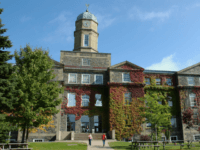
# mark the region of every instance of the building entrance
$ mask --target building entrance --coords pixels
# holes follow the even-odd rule
[[[94,125],[95,133],[102,133],[102,120],[101,116],[94,116]]]
[[[84,133],[89,133],[89,127],[90,127],[89,123],[89,119],[88,115],[85,115],[81,117],[81,132]]]

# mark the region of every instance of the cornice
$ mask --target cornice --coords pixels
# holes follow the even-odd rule
[[[91,49],[95,51],[97,54],[98,52],[99,51],[91,47],[79,47],[72,50],[75,51],[78,49]],[[91,52],[89,53],[93,53],[95,52]],[[79,52],[81,52],[80,50]]]
[[[92,29],[81,28],[81,29],[74,31],[74,35],[75,37],[75,33],[78,32],[85,30],[86,31],[91,31],[95,33],[99,36],[99,33]]]

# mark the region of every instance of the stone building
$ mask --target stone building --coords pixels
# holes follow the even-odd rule
[[[111,113],[109,108],[110,104],[109,97],[111,89],[119,84],[141,91],[140,96],[144,96],[144,87],[151,84],[150,77],[155,75],[156,79],[156,85],[165,86],[163,85],[172,86],[178,93],[180,89],[186,91],[186,96],[184,100],[185,107],[174,116],[171,121],[172,123],[173,131],[170,138],[172,140],[180,140],[189,138],[189,132],[182,123],[181,113],[188,105],[195,106],[196,104],[194,100],[195,95],[190,88],[193,86],[200,86],[200,71],[199,63],[177,72],[175,71],[166,71],[146,70],[139,66],[127,61],[111,66],[111,53],[100,53],[98,50],[98,23],[97,18],[87,10],[78,16],[75,24],[76,26],[74,33],[75,38],[73,51],[65,51],[61,50],[60,62],[54,61],[54,73],[57,75],[54,81],[60,81],[60,85],[65,87],[64,93],[59,96],[63,98],[63,103],[56,108],[61,110],[60,113],[54,115],[54,122],[55,128],[48,129],[47,132],[39,131],[36,133],[29,133],[29,142],[64,140],[87,139],[87,135],[86,132],[92,132],[94,139],[100,139],[102,134],[103,133],[107,133],[108,138],[115,139],[116,125],[114,124],[110,124],[111,120]],[[149,134],[150,132],[149,127],[152,126],[148,123],[142,124],[143,130],[142,134]],[[142,75],[144,78],[139,79],[135,78],[132,81],[131,71],[135,71]],[[22,132],[19,131],[12,134],[13,136],[11,139],[21,140]],[[123,94],[125,100],[139,96],[132,94],[134,93],[127,92]],[[173,105],[173,102],[169,102],[169,106],[180,108],[180,102],[179,97],[175,97],[178,105]],[[193,138],[196,139],[200,138],[196,129],[193,129]],[[85,113],[86,110],[93,114],[92,117]],[[91,108],[95,109],[98,113],[92,113]],[[196,115],[197,111],[196,109],[194,115]]]

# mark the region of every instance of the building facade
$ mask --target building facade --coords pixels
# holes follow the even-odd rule
[[[160,91],[164,90],[162,87],[170,87],[170,92],[173,93],[173,97],[169,95],[168,105],[174,110],[172,119],[171,120],[173,130],[170,136],[170,140],[196,139],[200,138],[199,132],[197,131],[198,123],[197,118],[191,134],[182,121],[182,112],[190,106],[194,109],[194,117],[197,117],[198,109],[193,106],[197,106],[195,99],[198,95],[198,89],[200,86],[200,63],[194,65],[177,72],[178,71],[165,71],[147,70],[130,62],[125,61],[115,65],[111,66],[111,53],[100,53],[98,50],[98,25],[97,18],[87,10],[78,16],[75,24],[76,28],[74,35],[75,38],[73,51],[61,51],[60,62],[54,61],[54,73],[57,75],[54,81],[59,81],[61,86],[65,87],[64,93],[59,95],[62,97],[63,101],[61,105],[57,106],[57,109],[60,109],[60,113],[54,115],[53,117],[55,128],[50,128],[45,132],[40,130],[36,133],[29,133],[29,142],[63,140],[75,140],[83,133],[90,132],[100,136],[103,133],[107,133],[109,138],[115,139],[115,136],[119,137],[119,131],[122,132],[122,126],[118,124],[116,115],[120,115],[122,111],[127,113],[127,102],[133,98],[143,97],[146,91],[155,85],[160,87]],[[142,126],[142,130],[141,134],[146,135],[150,134],[150,128],[151,124],[145,122]],[[133,120],[129,119],[124,119],[124,122],[126,129],[123,130],[127,132],[130,127]],[[12,139],[21,140],[22,132],[19,131],[12,134]],[[184,98],[180,93],[186,94]],[[152,79],[155,79],[155,83],[152,83]],[[132,118],[131,113],[128,117],[128,118]],[[118,95],[115,97],[111,97],[114,95]],[[116,94],[117,89],[119,92]]]

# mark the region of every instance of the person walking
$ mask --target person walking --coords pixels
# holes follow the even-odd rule
[[[90,134],[88,135],[89,139],[89,145],[91,146],[92,135]]]
[[[105,146],[105,142],[106,138],[105,132],[102,136],[103,144],[103,148]]]

